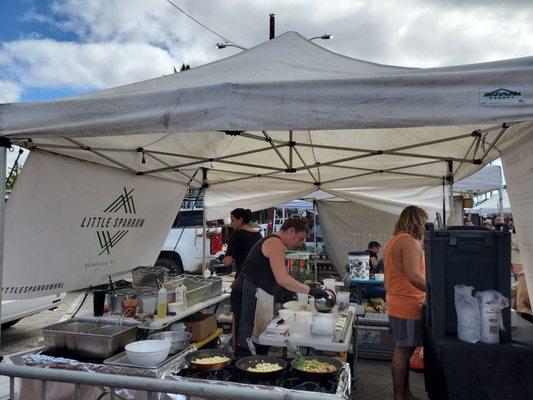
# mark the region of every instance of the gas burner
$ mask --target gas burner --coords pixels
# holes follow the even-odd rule
[[[295,390],[311,391],[315,392],[330,393],[335,393],[337,389],[338,382],[330,380],[307,381],[303,378],[299,377],[287,377],[285,379],[283,387]]]
[[[175,374],[179,376],[190,378],[211,380],[247,384],[270,386],[274,386],[288,389],[317,392],[335,394],[337,389],[338,381],[334,380],[324,380],[310,381],[303,377],[295,375],[293,371],[289,369],[280,374],[275,380],[256,380],[245,377],[240,374],[236,367],[232,365],[218,371],[212,372],[205,372],[186,369],[181,370]]]
[[[218,381],[231,381],[232,376],[235,375],[234,369],[232,366],[227,368],[216,371],[211,372],[199,371],[192,370],[187,368],[180,371],[175,375],[177,375],[190,378],[199,379],[213,380]]]

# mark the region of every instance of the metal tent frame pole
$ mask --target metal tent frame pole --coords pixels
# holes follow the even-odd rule
[[[454,184],[453,173],[453,161],[448,161],[448,173],[447,178],[449,190],[448,196],[449,214],[449,221],[452,221],[452,217],[455,212],[453,184]]]
[[[499,198],[498,205],[499,211],[499,215],[502,217],[502,223],[504,219],[503,204],[503,187],[500,187],[498,190]]]
[[[4,253],[4,235],[5,213],[5,198],[6,170],[7,146],[11,146],[3,142],[0,148],[0,177],[1,175],[0,184],[0,316],[1,314],[1,309],[3,286],[3,275]],[[0,325],[0,347],[1,345],[1,323]]]
[[[206,210],[205,199],[206,189],[208,185],[207,182],[207,169],[202,167],[202,186],[203,196],[202,211],[203,209],[202,216],[203,223],[202,246],[202,273],[204,273],[206,269],[206,249],[207,245],[206,241],[207,237],[207,229]]]
[[[318,282],[318,278],[317,257],[317,210],[316,199],[313,199],[313,225],[314,247],[314,254],[315,252],[314,262],[315,282]]]

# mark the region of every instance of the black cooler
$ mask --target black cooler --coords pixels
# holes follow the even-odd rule
[[[438,230],[434,230],[433,225],[428,223],[425,234],[425,249],[427,300],[426,316],[427,320],[427,327],[435,337],[450,335],[456,336],[457,328],[457,318],[454,301],[454,285],[463,284],[474,287],[475,291],[496,290],[510,300],[511,249],[511,241],[507,225],[503,225],[501,230],[493,231],[478,227],[448,227]],[[503,336],[503,341],[509,341],[511,336],[510,317],[510,306],[502,311],[504,329]]]

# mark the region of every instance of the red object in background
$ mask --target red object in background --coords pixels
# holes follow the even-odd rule
[[[211,255],[213,255],[222,250],[223,243],[222,242],[222,233],[217,233],[212,239],[211,237],[210,246],[210,251]]]
[[[268,232],[272,232],[273,230],[273,223],[272,219],[269,219],[267,224],[267,228]]]
[[[423,347],[416,347],[416,348],[413,354],[410,359],[409,365],[411,370],[419,372],[423,372],[424,370],[424,364]]]

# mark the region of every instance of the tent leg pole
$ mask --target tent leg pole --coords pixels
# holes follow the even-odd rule
[[[207,225],[205,213],[205,206],[204,204],[203,213],[203,225],[202,246],[202,272],[204,272],[206,268],[206,235]]]
[[[442,225],[445,226],[446,224],[446,202],[445,183],[445,177],[443,177],[442,182]]]
[[[207,182],[207,169],[203,167],[202,172],[203,173],[202,182],[203,199],[202,208],[203,212],[202,213],[203,226],[202,243],[202,275],[206,268],[206,247],[207,231],[206,208],[205,200],[206,198],[205,193],[206,195],[206,189],[208,185]]]
[[[313,217],[314,221],[313,225],[314,247],[314,251],[315,255],[314,260],[314,264],[315,282],[318,282],[318,278],[317,257],[317,212],[316,199],[313,199]]]
[[[5,211],[5,195],[6,173],[6,162],[7,148],[3,146],[0,149],[0,216],[0,316],[1,314],[1,308],[3,285],[3,272],[4,250],[4,233]],[[0,345],[1,343],[1,324],[0,326]]]
[[[453,176],[453,161],[448,161],[448,173],[449,195],[449,200],[448,202],[449,206],[449,210],[450,216],[449,220],[452,221],[452,216],[455,212],[454,197],[453,185],[454,181]]]
[[[499,210],[499,215],[502,217],[502,223],[504,219],[503,204],[503,189],[501,186],[498,190],[499,198],[498,206]]]

